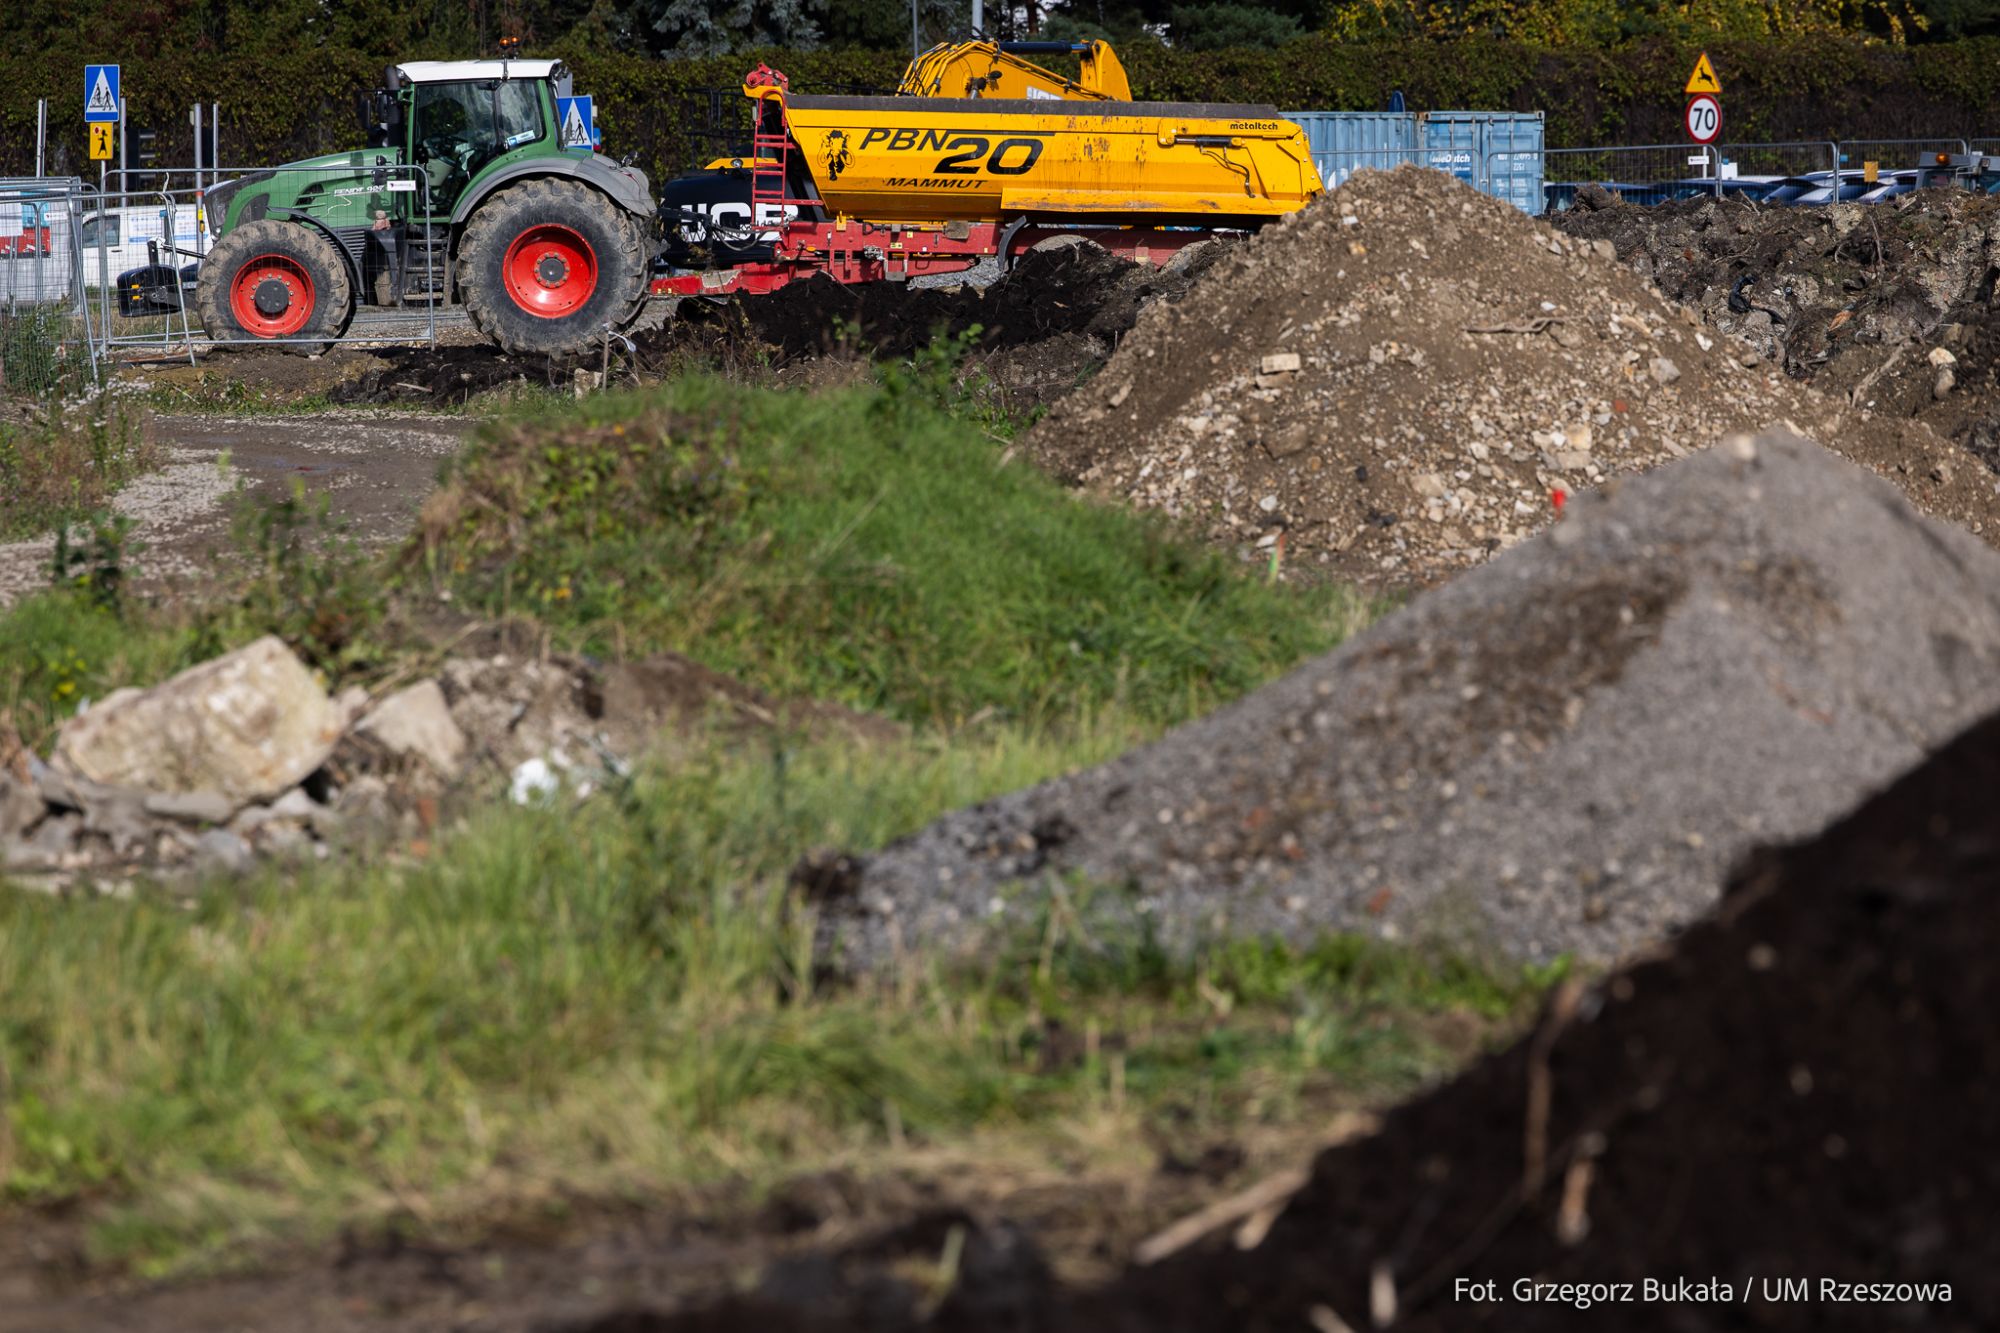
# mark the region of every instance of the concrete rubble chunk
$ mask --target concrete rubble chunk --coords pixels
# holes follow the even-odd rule
[[[238,802],[212,791],[187,793],[151,793],[144,798],[143,805],[145,812],[156,817],[194,824],[221,824],[227,822],[238,807]]]
[[[276,636],[266,636],[236,651],[200,665],[148,690],[119,690],[62,727],[56,747],[55,765],[96,782],[162,793],[214,793],[238,803],[269,798],[297,784],[327,759],[341,732],[339,712],[308,668]]]
[[[457,775],[466,759],[467,738],[453,717],[442,689],[435,680],[425,680],[386,697],[355,726],[357,731],[376,740],[395,756],[418,758],[443,778]]]
[[[238,835],[223,829],[211,829],[200,836],[196,848],[196,854],[199,861],[205,865],[231,872],[239,872],[248,868],[253,860],[252,850],[246,841]]]
[[[1273,375],[1298,372],[1301,368],[1301,358],[1298,353],[1282,352],[1263,355],[1260,365],[1260,372],[1265,375]]]
[[[40,796],[31,784],[19,780],[4,769],[0,769],[0,839],[12,838],[22,833],[42,817],[46,807]]]

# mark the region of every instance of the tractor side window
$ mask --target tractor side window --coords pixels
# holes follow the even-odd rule
[[[83,224],[80,233],[80,243],[84,246],[118,246],[121,242],[121,219],[115,215],[88,218]]]
[[[533,81],[511,80],[499,86],[497,101],[499,121],[496,135],[502,152],[542,138],[541,106],[537,86]]]
[[[449,211],[467,184],[492,159],[509,150],[543,137],[541,109],[536,82],[525,80],[422,84],[417,87],[414,114],[415,147],[430,179],[431,206],[434,212]]]
[[[418,84],[413,107],[413,140],[417,161],[424,166],[429,182],[430,205],[434,213],[449,212],[470,176],[471,164],[490,125],[489,99],[478,84],[463,82]]]

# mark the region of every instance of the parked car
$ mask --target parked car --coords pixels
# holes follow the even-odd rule
[[[84,253],[84,274],[86,283],[93,286],[121,271],[150,263],[197,258],[207,243],[199,228],[195,209],[184,205],[170,210],[161,206],[126,206],[86,213],[80,225],[79,243]]]

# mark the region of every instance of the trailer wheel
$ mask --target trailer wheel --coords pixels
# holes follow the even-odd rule
[[[262,339],[281,340],[284,351],[302,355],[322,353],[345,328],[353,312],[353,294],[346,264],[329,239],[301,223],[268,219],[242,223],[221,237],[204,260],[196,287],[196,304],[209,337],[221,340]]]
[[[621,330],[632,321],[645,294],[647,273],[641,229],[636,219],[601,193],[573,182],[537,178],[499,191],[476,210],[460,244],[457,273],[461,299],[475,328],[508,352],[556,355],[581,351],[601,335],[607,324]]]

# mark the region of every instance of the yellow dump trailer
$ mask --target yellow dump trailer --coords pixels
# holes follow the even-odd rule
[[[1305,205],[1323,189],[1303,130],[1268,106],[1094,101],[788,96],[780,85],[747,85],[745,92],[761,101],[760,120],[767,127],[782,118],[789,150],[798,152],[817,202],[831,214],[899,224],[1055,218],[1151,225],[1254,226]],[[806,184],[796,171],[787,171],[794,191]]]

